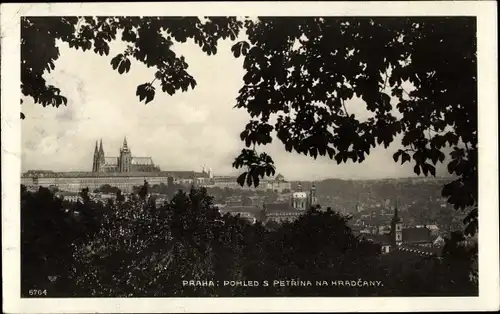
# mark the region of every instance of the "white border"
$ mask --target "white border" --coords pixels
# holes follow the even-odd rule
[[[270,312],[285,311],[289,312],[388,311],[448,311],[499,310],[499,288],[498,209],[497,82],[497,10],[495,1],[444,1],[420,2],[265,2],[127,3],[1,4],[1,60],[2,196],[3,310],[8,313],[31,313],[122,312],[126,313],[145,312]],[[478,42],[479,134],[479,179],[480,212],[479,251],[480,296],[464,298],[243,298],[194,298],[82,299],[20,299],[19,194],[21,159],[19,106],[20,92],[19,84],[20,80],[20,34],[19,19],[21,15],[55,16],[64,15],[114,15],[145,16],[151,15],[182,16],[207,16],[211,15],[228,16],[329,16],[418,16],[423,15],[446,16],[460,15],[477,16]]]

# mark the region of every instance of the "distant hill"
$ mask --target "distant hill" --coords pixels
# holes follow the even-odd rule
[[[441,196],[441,192],[443,185],[453,180],[453,178],[446,178],[404,178],[369,180],[354,180],[328,179],[315,182],[318,197],[320,204],[324,207],[330,207],[335,210],[352,213],[357,212],[358,209],[363,212],[381,212],[382,210],[392,212],[396,204],[402,213],[417,221],[434,221],[440,211],[454,211],[451,205],[447,203],[446,199]],[[295,181],[291,183],[293,191],[297,189],[299,182],[305,192],[310,189],[312,182],[304,181]]]

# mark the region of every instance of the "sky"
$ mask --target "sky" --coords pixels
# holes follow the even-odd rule
[[[211,168],[215,175],[233,175],[241,172],[232,168],[232,163],[244,146],[239,137],[250,117],[245,110],[234,108],[239,89],[243,86],[243,58],[235,59],[231,52],[232,41],[219,41],[217,55],[208,56],[192,42],[174,44],[174,50],[185,57],[189,66],[188,71],[197,81],[196,89],[184,93],[178,92],[172,96],[162,92],[158,86],[154,100],[146,105],[135,95],[137,85],[152,81],[155,71],[133,60],[130,72],[122,75],[111,68],[110,59],[125,49],[123,42],[112,43],[110,56],[100,56],[91,52],[72,49],[66,43],[59,43],[60,57],[55,63],[56,69],[45,76],[49,84],[57,86],[68,99],[68,105],[56,108],[34,104],[31,98],[24,98],[22,109],[27,118],[22,123],[22,170],[91,171],[95,141],[102,139],[106,156],[117,156],[125,135],[133,156],[151,156],[156,164],[164,171],[185,170],[201,171],[202,167]],[[277,172],[292,180],[316,180],[328,178],[355,179],[370,179],[415,176],[412,166],[396,164],[391,157],[399,147],[399,138],[387,149],[380,147],[373,149],[363,164],[349,162],[340,165],[326,157],[313,158],[285,151],[284,146],[277,138],[273,143],[262,148],[274,159]],[[354,101],[348,104],[348,112],[363,116],[369,114]],[[438,167],[437,175],[446,175],[445,167]]]

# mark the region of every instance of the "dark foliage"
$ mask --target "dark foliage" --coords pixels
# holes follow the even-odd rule
[[[242,219],[228,215],[221,216],[205,189],[191,189],[188,193],[180,191],[168,202],[159,208],[149,206],[148,202],[136,196],[104,207],[91,201],[76,204],[68,211],[62,209],[60,200],[56,199],[50,191],[42,188],[36,193],[29,192],[22,186],[22,296],[27,296],[27,289],[47,289],[50,297],[75,296],[141,297],[146,296],[327,296],[473,295],[477,293],[477,285],[469,276],[474,270],[473,260],[474,250],[465,245],[463,236],[455,233],[445,248],[443,260],[423,258],[413,255],[411,260],[405,257],[379,255],[380,246],[357,239],[347,225],[347,218],[331,210],[311,209],[294,222],[269,228],[259,222],[253,225]],[[384,285],[377,287],[315,287],[273,286],[273,280],[298,280],[359,281],[379,281]],[[220,286],[190,287],[183,284],[184,280],[212,280]],[[257,287],[224,285],[224,281],[257,281],[262,284]],[[263,281],[269,281],[270,286],[264,286]]]

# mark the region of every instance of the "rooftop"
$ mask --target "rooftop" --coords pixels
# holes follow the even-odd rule
[[[291,206],[291,204],[287,202],[284,202],[280,203],[269,203],[264,205],[268,213],[273,212],[297,212],[297,210]]]
[[[379,235],[381,234],[362,234],[361,237],[366,240],[368,241],[372,241],[376,243],[378,243],[382,245],[390,245],[391,243],[391,238],[389,234]]]
[[[402,234],[403,242],[408,243],[428,243],[433,242],[433,238],[429,229],[427,228],[418,228],[412,227],[414,228],[405,228],[402,230]]]
[[[101,172],[79,171],[62,172],[42,171],[38,172],[32,170],[22,174],[21,177],[26,178],[36,177],[43,178],[81,178],[104,177],[174,177],[184,179],[191,179],[195,177],[207,177],[208,175],[200,172],[190,171],[169,171],[147,172]]]
[[[151,157],[132,157],[131,162],[131,164],[136,165],[154,165],[153,161]]]
[[[262,208],[258,206],[254,206],[253,205],[249,206],[227,206],[219,209],[221,213],[236,212],[258,213],[262,210]]]

